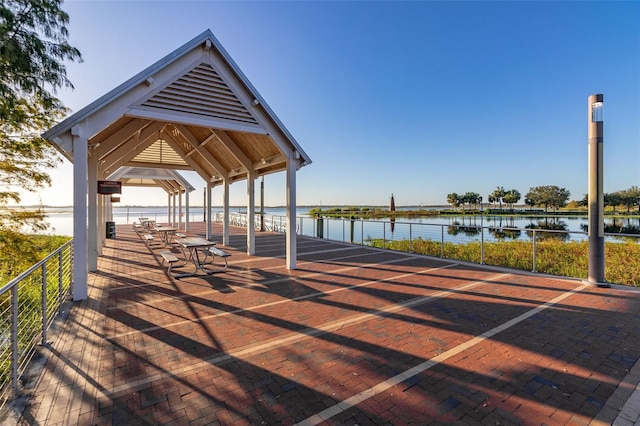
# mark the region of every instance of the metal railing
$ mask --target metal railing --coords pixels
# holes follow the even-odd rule
[[[62,305],[70,293],[73,280],[73,240],[70,240],[45,258],[5,285],[0,290],[0,407],[4,405],[10,398],[19,396],[19,379],[36,353],[37,345],[47,344],[47,333]]]
[[[578,278],[587,268],[586,242],[588,238],[587,232],[537,228],[521,228],[475,225],[437,224],[394,221],[367,220],[351,218],[296,217],[296,234],[301,235],[438,257],[559,275],[555,266],[560,263],[558,246],[572,245],[571,249],[578,252],[585,252],[585,256],[579,258],[579,264],[563,275]],[[640,234],[605,233],[606,251],[613,251],[622,242],[631,242],[636,247],[640,246]],[[264,215],[265,230],[285,233],[287,221],[284,216]],[[634,256],[616,258],[617,269],[635,270],[635,265],[625,265],[624,262],[634,262]],[[232,225],[246,226],[246,214],[232,212],[230,220]],[[629,282],[619,282],[623,284],[640,286],[640,277],[631,277]],[[260,217],[257,213],[255,229],[260,229]],[[222,222],[222,214],[217,214],[214,219]]]

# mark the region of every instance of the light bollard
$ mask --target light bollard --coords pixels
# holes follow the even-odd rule
[[[588,278],[585,283],[602,287],[610,287],[605,279],[604,222],[603,218],[604,206],[603,177],[603,94],[595,94],[588,97]]]

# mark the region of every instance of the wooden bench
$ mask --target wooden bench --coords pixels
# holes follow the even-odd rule
[[[168,251],[159,252],[163,259],[163,266],[165,261],[168,263],[168,268],[167,272],[170,274],[173,263],[175,263],[179,261],[178,257],[177,257],[172,253]]]
[[[182,238],[186,238],[187,236],[186,234],[178,232],[176,232],[173,234],[173,238],[174,237],[172,242],[173,244],[177,244],[177,240]]]
[[[146,234],[142,237],[144,237],[145,241],[149,247],[151,245],[154,241],[155,240],[153,235],[149,234]]]
[[[231,253],[229,253],[223,250],[216,247],[211,247],[208,249],[208,253],[211,254],[215,261],[215,256],[221,257],[224,261],[224,268],[217,272],[222,272],[226,270],[228,266],[227,258],[231,256]]]

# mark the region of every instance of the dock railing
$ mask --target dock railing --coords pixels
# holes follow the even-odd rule
[[[502,267],[580,278],[587,271],[588,259],[586,253],[588,236],[586,232],[554,229],[502,227],[494,224],[484,225],[481,218],[472,224],[440,224],[349,218],[298,216],[296,220],[296,233],[300,235],[368,246]],[[625,246],[637,253],[640,249],[640,234],[605,233],[606,253]],[[634,256],[620,255],[616,260],[615,269],[623,276],[621,284],[640,286],[640,277],[632,275],[637,266],[623,263],[633,262]],[[265,231],[285,232],[287,221],[285,216],[264,215]],[[585,252],[575,265],[560,265],[564,259],[557,258],[568,245],[575,252]],[[232,225],[247,227],[246,214],[233,212],[230,219]],[[260,215],[256,214],[255,230],[260,230]],[[222,221],[222,214],[216,215],[215,220]]]
[[[19,380],[36,354],[38,345],[47,345],[47,333],[60,309],[70,294],[73,280],[73,240],[70,240],[36,264],[5,285],[0,290],[0,407],[4,406],[7,401],[18,396],[20,391]]]

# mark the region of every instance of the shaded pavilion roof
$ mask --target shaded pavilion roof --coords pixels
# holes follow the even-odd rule
[[[312,163],[310,159],[251,84],[211,32],[207,30],[195,38],[43,134],[68,160],[73,161],[73,136],[79,126],[86,135],[90,156],[97,160],[102,176],[112,175],[122,166],[196,171],[205,181],[215,185],[225,179],[230,183],[248,178],[250,169],[255,177],[285,170],[288,158],[297,160],[300,167]]]
[[[121,182],[123,186],[148,187],[158,187],[164,189],[167,193],[171,194],[187,192],[191,192],[196,189],[181,175],[177,171],[169,169],[146,168],[138,167],[130,167],[126,166],[121,168],[106,179],[111,180],[117,180]]]

